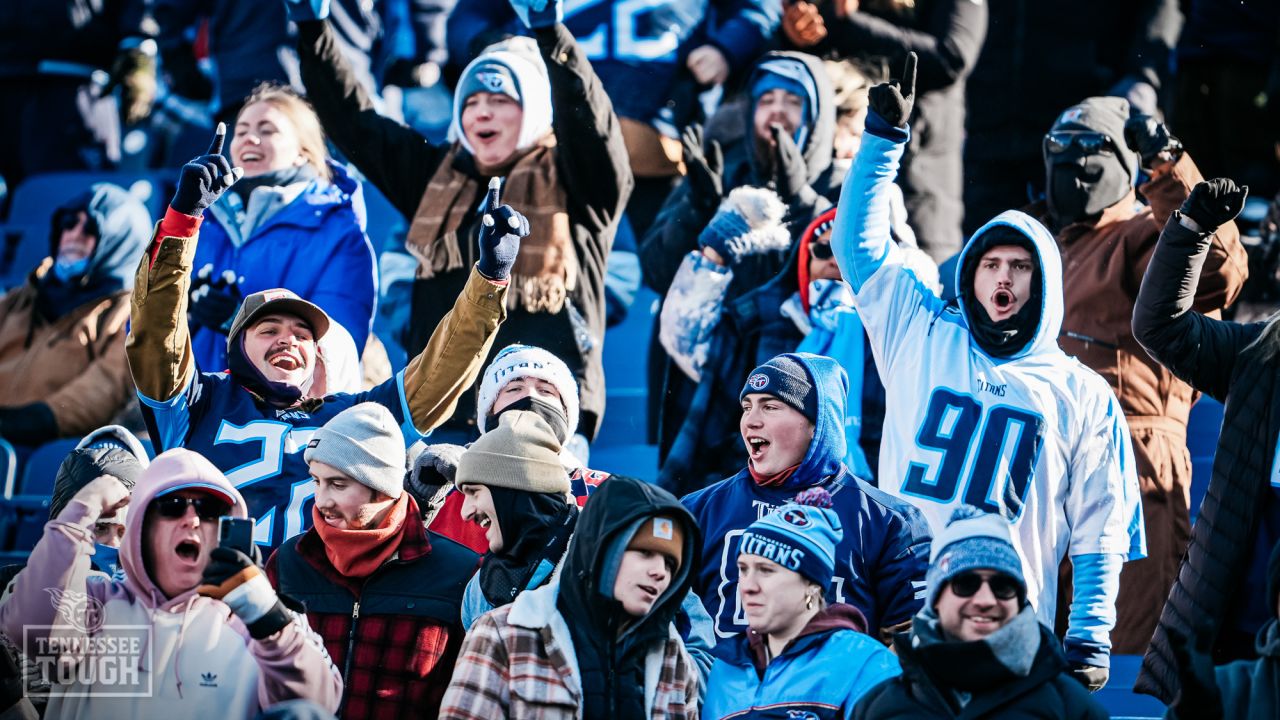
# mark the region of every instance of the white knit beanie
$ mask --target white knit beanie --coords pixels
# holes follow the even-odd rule
[[[399,498],[403,490],[407,454],[402,432],[390,411],[380,403],[364,402],[343,410],[315,432],[304,453],[304,462],[321,462],[331,466],[360,483],[392,498]]]
[[[580,417],[579,394],[576,380],[566,364],[553,354],[541,348],[526,345],[514,344],[505,348],[497,354],[482,376],[477,403],[477,420],[480,433],[488,432],[487,423],[499,391],[512,380],[523,377],[532,377],[552,383],[559,392],[566,413],[568,436],[577,433]]]
[[[506,70],[515,81],[523,112],[522,121],[517,140],[517,149],[522,150],[532,147],[552,130],[553,112],[549,79],[539,52],[521,52],[519,47],[498,48],[487,49],[466,66],[456,86],[452,121],[448,133],[448,140],[459,142],[469,152],[475,153],[462,129],[461,118],[468,89],[473,89],[476,84],[467,81],[486,66],[498,66]]]

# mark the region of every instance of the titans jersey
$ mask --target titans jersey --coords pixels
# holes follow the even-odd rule
[[[197,373],[184,391],[166,403],[139,396],[157,451],[183,447],[203,455],[222,471],[246,499],[250,516],[255,518],[254,538],[266,554],[289,538],[311,528],[314,486],[302,453],[314,432],[344,409],[361,402],[376,402],[388,408],[401,426],[407,446],[422,437],[412,423],[403,388],[403,372],[365,393],[329,395],[315,412],[264,406],[225,373]]]
[[[1063,315],[1061,260],[1050,232],[1028,216],[1012,211],[1000,215],[974,236],[995,225],[1006,225],[1030,239],[1039,260],[1041,314],[1036,332],[1024,348],[1008,359],[990,356],[974,341],[964,310],[939,300],[902,265],[900,250],[889,240],[886,184],[891,184],[902,145],[868,133],[842,199],[832,244],[845,278],[855,289],[855,305],[864,323],[887,392],[878,480],[880,489],[911,502],[922,511],[935,534],[943,528],[958,505],[967,504],[1005,516],[1013,526],[1013,540],[1023,561],[1029,594],[1043,624],[1054,626],[1059,564],[1064,555],[1121,554],[1132,560],[1145,556],[1145,547],[1138,487],[1127,426],[1117,399],[1102,377],[1062,352],[1056,343]],[[957,262],[957,288],[964,263],[964,251]]]

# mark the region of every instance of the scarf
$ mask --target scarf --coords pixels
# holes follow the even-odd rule
[[[233,378],[258,399],[274,407],[283,409],[291,407],[299,402],[311,387],[315,371],[301,388],[287,383],[268,380],[247,356],[244,347],[244,338],[247,328],[241,331],[228,347],[228,369]],[[320,362],[318,356],[313,362]]]
[[[775,474],[771,475],[763,475],[756,470],[749,460],[748,462],[748,470],[755,483],[759,486],[764,487],[780,487],[791,477],[800,466],[799,463]]]
[[[268,171],[252,177],[245,177],[238,181],[232,186],[231,191],[240,198],[243,209],[248,207],[250,197],[253,191],[261,187],[284,187],[297,182],[308,181],[318,176],[314,167],[309,163]]]
[[[578,508],[562,495],[551,493],[532,493],[500,487],[490,487],[497,523],[511,534],[504,536],[505,546],[500,553],[486,552],[479,573],[479,585],[487,601],[497,608],[510,604],[521,591],[527,589],[535,574],[544,561],[556,566],[567,547],[577,519]]]
[[[579,269],[570,231],[565,191],[558,179],[554,135],[519,155],[509,167],[485,168],[477,166],[472,156],[456,143],[443,160],[428,185],[408,231],[406,246],[418,261],[418,279],[429,279],[441,273],[462,269],[474,261],[477,252],[475,239],[467,239],[465,254],[457,232],[468,219],[484,209],[475,207],[485,186],[481,179],[506,173],[502,191],[503,200],[528,218],[531,232],[522,242],[509,281],[508,300],[510,309],[522,308],[528,312],[559,313],[564,307],[568,294],[576,289]]]
[[[327,558],[338,573],[347,578],[366,578],[394,556],[398,550],[405,531],[409,497],[409,493],[402,493],[378,527],[363,529],[344,529],[334,528],[325,523],[318,510],[313,507],[313,524],[323,543]]]
[[[910,653],[950,701],[962,708],[975,694],[998,690],[1003,686],[1028,676],[1033,668],[1042,641],[1040,627],[1033,608],[1028,604],[1007,624],[982,640],[967,642],[953,640],[942,631],[936,611],[927,607],[913,618]]]

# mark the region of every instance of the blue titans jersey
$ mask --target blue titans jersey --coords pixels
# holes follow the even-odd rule
[[[267,554],[285,540],[311,528],[314,486],[302,454],[315,431],[343,410],[362,402],[376,402],[388,408],[401,426],[407,446],[422,437],[412,423],[403,388],[403,372],[365,393],[329,395],[318,409],[309,413],[299,409],[279,409],[258,403],[252,395],[225,373],[197,373],[184,391],[165,403],[140,396],[144,415],[158,451],[181,447],[200,453],[222,471],[245,498],[250,516],[256,519],[254,539]]]

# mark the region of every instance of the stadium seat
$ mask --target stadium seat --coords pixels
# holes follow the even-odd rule
[[[11,444],[0,438],[0,496],[7,500],[12,497],[15,491],[15,486],[17,467],[17,458],[15,450]]]
[[[1192,408],[1188,424],[1187,444],[1192,463],[1192,479],[1189,509],[1192,523],[1196,518],[1211,477],[1213,460],[1222,423],[1224,408],[1219,402],[1207,396],[1203,396]]]
[[[407,225],[403,216],[378,189],[364,179],[362,186],[366,211],[366,233],[376,254],[380,254],[387,248],[389,240],[394,234],[402,234],[406,231]],[[397,245],[403,249],[403,243],[398,241]]]
[[[65,457],[78,444],[78,439],[70,438],[50,442],[39,447],[33,452],[24,465],[17,492],[22,495],[47,497],[51,495],[58,469]]]
[[[47,228],[54,210],[96,182],[110,182],[128,190],[143,202],[154,220],[161,218],[173,191],[174,172],[98,172],[75,171],[38,174],[27,178],[13,191],[8,222],[13,223],[42,224]]]

